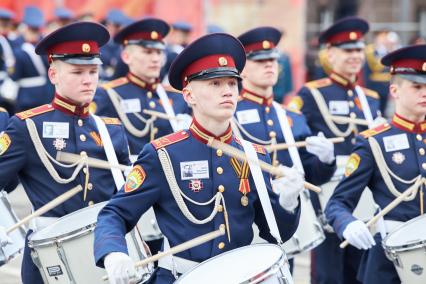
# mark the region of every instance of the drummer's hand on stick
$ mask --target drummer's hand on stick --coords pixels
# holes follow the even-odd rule
[[[350,244],[359,249],[363,249],[365,250],[369,249],[376,244],[373,237],[365,223],[360,220],[356,220],[348,224],[343,232],[343,236]]]
[[[13,243],[12,239],[7,235],[5,227],[1,226],[0,227],[0,248]]]
[[[114,284],[119,284],[136,283],[141,278],[136,269],[133,261],[127,254],[120,252],[112,252],[105,257],[104,264],[108,277],[109,283]]]
[[[272,181],[273,191],[279,193],[279,200],[280,204],[285,210],[289,211],[293,211],[297,207],[299,203],[298,198],[299,194],[304,190],[304,183],[305,181],[303,175],[294,168],[289,168],[281,165],[280,169],[286,171],[286,176],[273,180]]]

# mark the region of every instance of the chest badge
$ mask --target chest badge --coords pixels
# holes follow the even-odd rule
[[[191,180],[189,184],[189,188],[194,192],[200,192],[204,187],[204,186],[201,180],[199,179],[194,179],[196,180]]]
[[[393,153],[392,157],[392,161],[396,163],[397,164],[402,164],[405,160],[405,155],[403,153],[399,152],[394,152],[396,153]]]
[[[57,151],[60,151],[66,148],[66,141],[62,138],[57,138],[53,141],[53,145]]]

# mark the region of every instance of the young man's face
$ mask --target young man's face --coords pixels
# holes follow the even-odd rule
[[[426,84],[422,84],[403,79],[399,79],[398,81],[390,85],[390,92],[392,96],[395,100],[396,107],[396,111],[402,113],[409,113],[417,117],[424,117],[426,114]]]
[[[344,49],[336,47],[330,47],[328,50],[329,61],[332,66],[333,70],[334,71],[344,76],[349,77],[356,75],[360,72],[365,60],[365,55],[363,49]]]
[[[122,53],[122,59],[129,67],[130,72],[142,79],[148,82],[151,82],[159,78],[161,69],[165,58],[164,51],[159,49],[146,48],[142,46],[134,45],[126,46]]]
[[[278,79],[278,64],[276,59],[266,59],[264,60],[247,60],[244,69],[242,73],[243,81],[243,85],[245,85],[245,82],[258,88],[264,88],[273,87],[276,83]]]
[[[78,105],[82,105],[90,103],[93,99],[97,87],[99,75],[99,65],[81,65],[71,64],[60,61],[54,61],[49,69],[49,77],[53,85],[55,85],[55,90],[59,95],[72,101]]]
[[[185,101],[191,105],[196,119],[211,120],[222,122],[230,120],[234,113],[236,108],[238,95],[238,82],[236,78],[228,77],[223,77],[219,78],[214,78],[206,80],[193,80],[183,91]]]

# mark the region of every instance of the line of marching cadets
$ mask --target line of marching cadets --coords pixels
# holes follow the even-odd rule
[[[395,99],[396,112],[390,123],[380,116],[378,94],[355,83],[364,62],[364,35],[369,31],[368,23],[356,16],[340,20],[322,33],[320,39],[326,46],[332,71],[329,77],[306,83],[287,108],[274,102],[272,89],[278,78],[277,46],[282,34],[273,27],[257,27],[236,38],[222,32],[201,37],[185,48],[172,63],[169,73],[170,90],[160,85],[159,78],[169,25],[160,19],[148,18],[130,24],[115,35],[114,41],[122,46],[122,60],[130,69],[127,75],[97,88],[100,60],[99,48],[108,42],[110,35],[102,25],[90,22],[75,22],[53,32],[36,44],[35,53],[49,57],[48,77],[56,89],[52,103],[21,112],[10,118],[0,109],[0,187],[11,192],[19,180],[31,201],[34,213],[26,219],[28,230],[13,224],[19,222],[10,207],[5,192],[1,194],[0,241],[0,260],[3,265],[23,249],[22,283],[103,283],[106,275],[111,283],[283,283],[291,283],[292,256],[311,249],[311,283],[424,283],[426,260],[424,253],[424,189],[426,173],[426,45],[411,46],[394,51],[383,58],[382,63],[391,69],[390,95]],[[161,250],[162,258],[149,258]]]

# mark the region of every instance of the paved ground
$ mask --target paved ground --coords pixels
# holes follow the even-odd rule
[[[22,259],[21,256],[17,257],[7,264],[1,267],[0,268],[0,284],[17,284],[21,283],[20,274],[20,267]],[[12,205],[15,209],[16,214],[21,218],[31,213],[31,211],[29,202],[23,190],[21,189],[17,189],[9,195]],[[297,257],[295,261],[296,263],[294,275],[295,284],[309,284],[309,254],[305,253]]]

